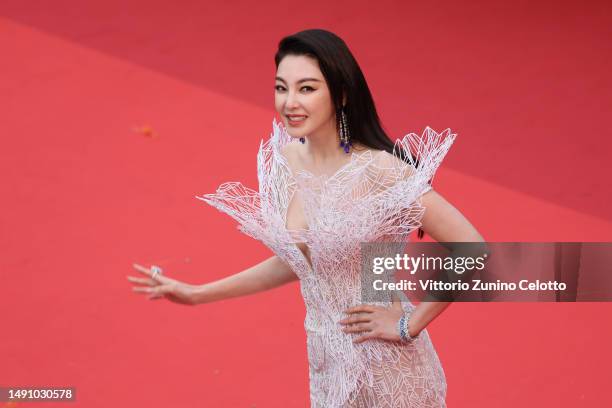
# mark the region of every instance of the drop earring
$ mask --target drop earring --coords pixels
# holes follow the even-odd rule
[[[342,107],[340,117],[339,123],[340,135],[340,146],[344,148],[345,153],[349,154],[350,147],[352,144],[350,140],[350,135],[348,127],[348,123],[345,111],[344,112],[344,107]]]

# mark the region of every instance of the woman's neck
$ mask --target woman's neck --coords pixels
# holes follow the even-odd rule
[[[313,164],[315,165],[343,159],[346,154],[341,146],[338,134],[336,129],[335,122],[331,122],[325,126],[320,128],[315,132],[306,137],[306,152]]]

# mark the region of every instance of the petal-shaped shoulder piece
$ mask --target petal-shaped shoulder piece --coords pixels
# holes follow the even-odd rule
[[[426,183],[419,191],[419,196],[431,189],[431,184],[436,171],[452,145],[457,135],[448,128],[439,133],[427,126],[421,136],[411,133],[395,141],[394,156],[403,161],[406,165],[402,164],[402,168],[408,166],[410,171],[414,172],[408,176],[416,176],[412,184],[422,183],[424,179]]]
[[[273,118],[273,130],[269,139],[265,141],[262,138],[257,158],[257,163],[259,190],[261,197],[262,212],[265,217],[272,219],[280,218],[276,222],[281,222],[295,186],[295,182],[292,176],[289,166],[281,152],[282,147],[291,141],[291,136],[287,134],[277,121]]]
[[[408,134],[396,141],[392,154],[385,152],[377,157],[370,173],[375,175],[367,189],[375,193],[372,198],[371,215],[376,219],[381,221],[372,237],[384,235],[390,235],[396,239],[408,234],[422,225],[420,221],[425,211],[420,202],[420,197],[431,189],[434,176],[441,163],[455,140],[456,134],[448,128],[439,133],[427,126],[420,136],[414,133]]]
[[[247,235],[259,240],[263,240],[266,229],[266,223],[261,214],[261,200],[258,192],[244,186],[238,182],[227,182],[220,185],[216,192],[211,194],[206,194],[196,197],[223,212],[229,215],[236,220],[239,224],[238,228]]]
[[[295,186],[289,167],[281,153],[281,147],[290,142],[291,138],[277,121],[273,118],[273,130],[268,140],[261,140],[257,158],[257,164],[259,191],[246,187],[241,182],[228,182],[221,184],[215,193],[195,197],[233,217],[239,224],[238,229],[244,233],[269,245],[273,246],[274,241],[292,241],[291,236],[284,231],[284,217],[290,196]]]

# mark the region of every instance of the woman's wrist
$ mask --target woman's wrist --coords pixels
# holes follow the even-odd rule
[[[201,285],[194,285],[194,288],[192,298],[193,300],[193,304],[197,305],[198,304],[207,303],[209,291],[208,284],[203,284]]]
[[[416,323],[414,313],[412,313],[409,319],[407,324],[408,326],[407,330],[408,334],[411,338],[417,338],[422,330]]]
[[[397,329],[399,333],[400,340],[404,342],[409,342],[414,340],[420,334],[420,330],[415,330],[414,325],[414,317],[412,311],[409,311],[401,316],[397,324]]]

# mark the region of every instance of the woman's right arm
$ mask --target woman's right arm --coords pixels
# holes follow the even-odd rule
[[[225,299],[248,295],[274,288],[299,279],[287,263],[277,256],[272,256],[262,262],[240,272],[222,279],[201,285],[197,285],[193,296],[194,304],[207,303]]]

